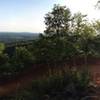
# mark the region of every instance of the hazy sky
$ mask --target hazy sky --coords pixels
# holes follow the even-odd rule
[[[47,12],[51,11],[52,8],[54,4],[57,4],[66,5],[72,12],[73,13],[80,11],[81,12],[84,14],[88,14],[90,20],[91,19],[99,19],[100,17],[100,10],[96,10],[95,7],[94,7],[97,1],[98,0],[0,0],[0,31],[8,31],[26,32],[43,32],[44,28],[45,28],[44,21],[44,17]]]

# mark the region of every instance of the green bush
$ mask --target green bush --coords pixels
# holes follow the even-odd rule
[[[55,75],[54,77],[54,75],[46,79],[42,80],[34,80],[32,84],[32,86],[31,86],[27,89],[25,89],[17,93],[13,96],[11,96],[7,97],[11,99],[5,99],[8,100],[81,100],[81,98],[87,95],[88,95],[88,88],[90,79],[88,73],[86,72],[72,71],[68,71],[70,72],[65,73],[62,75]]]
[[[2,82],[13,78],[17,76],[15,75],[17,75],[27,68],[31,67],[33,65],[34,61],[33,55],[30,53],[32,52],[30,52],[24,47],[17,47],[15,51],[13,56],[11,57],[10,57],[5,53],[1,52],[3,53],[0,53],[0,84]]]
[[[88,73],[84,72],[75,71],[71,71],[68,73],[64,73],[64,75],[60,76],[53,76],[49,78],[46,80],[38,81],[37,83],[33,82],[33,84],[32,88],[33,94],[37,92],[38,95],[39,93],[38,97],[42,97],[37,100],[39,100],[46,95],[49,95],[47,96],[51,99],[49,100],[65,100],[71,98],[74,100],[79,100],[80,98],[85,96],[86,94],[87,96],[87,91],[89,83],[89,78]]]

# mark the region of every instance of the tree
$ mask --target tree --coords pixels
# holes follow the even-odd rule
[[[0,54],[4,51],[5,47],[6,46],[2,43],[0,43]]]
[[[85,64],[87,67],[87,63],[88,57],[87,59],[88,55],[94,55],[94,49],[93,51],[94,47],[93,40],[94,42],[95,34],[96,34],[94,28],[93,30],[92,26],[88,25],[85,25],[83,28],[82,33],[81,33],[79,42],[80,46],[80,51],[84,57]]]
[[[63,33],[65,33],[63,34],[68,33],[69,29],[70,23],[69,23],[71,19],[71,14],[69,9],[64,6],[56,5],[54,5],[54,7],[51,12],[47,13],[45,17],[46,30],[44,31],[46,35],[47,35],[51,36],[55,34],[58,35],[62,35]]]
[[[80,33],[82,28],[83,26],[84,28],[84,26],[87,22],[87,15],[83,15],[82,13],[78,12],[77,14],[76,12],[72,18],[71,25],[71,30],[70,30],[74,35],[78,35],[82,33]]]
[[[96,8],[100,9],[100,0],[98,0],[95,6]]]
[[[95,49],[94,51],[95,47],[94,40],[96,35],[96,31],[91,23],[88,22],[87,19],[86,15],[82,15],[81,13],[76,13],[75,15],[74,13],[73,19],[71,24],[72,24],[71,30],[72,34],[74,37],[74,38],[72,36],[73,41],[74,39],[75,38],[76,38],[73,44],[74,45],[75,45],[77,51],[79,51],[75,54],[78,55],[80,56],[80,55],[84,57],[84,61],[86,66],[87,66],[87,59],[88,55],[94,55]]]
[[[100,57],[100,20],[95,20],[97,21],[93,22],[93,26],[96,33],[96,37],[95,35],[93,43],[95,45],[94,49],[97,57]]]
[[[75,14],[73,15],[75,16],[71,16],[70,10],[64,6],[56,5],[54,5],[54,7],[51,12],[47,13],[45,17],[45,21],[46,27],[45,34],[41,35],[41,37],[40,39],[36,44],[37,49],[36,49],[34,54],[37,56],[36,58],[41,61],[46,62],[54,62],[65,61],[69,59],[73,59],[73,63],[76,58],[76,57],[80,57],[80,54],[83,58],[84,57],[85,64],[87,67],[87,60],[89,55],[94,55],[95,51],[96,52],[94,40],[97,33],[96,31],[97,31],[90,22],[88,22],[86,15],[81,14],[80,12]],[[97,25],[96,28],[98,28]]]
[[[38,50],[42,50],[42,53],[40,53],[45,55],[42,58],[47,59],[45,60],[49,59],[49,61],[55,62],[64,61],[70,59],[74,54],[75,52],[76,54],[75,46],[73,45],[73,40],[71,38],[71,29],[70,31],[71,27],[71,24],[70,24],[72,20],[71,13],[69,9],[64,6],[56,5],[54,5],[54,7],[51,12],[47,13],[45,17],[46,30],[44,31],[45,33],[42,38],[42,42],[41,43],[45,44],[40,46],[46,46],[41,49]],[[72,41],[70,41],[71,39]],[[40,58],[42,57],[38,57]],[[43,42],[44,41],[46,42]],[[43,49],[44,48],[46,49]],[[44,58],[45,57],[47,58]]]
[[[95,31],[96,31],[97,35],[100,35],[100,20],[95,20],[97,21],[93,22],[93,26]]]
[[[12,57],[11,62],[13,67],[14,66],[15,67],[15,71],[19,72],[24,69],[32,66],[34,62],[34,56],[30,53],[32,52],[28,51],[25,47],[16,47],[16,49],[13,56]]]

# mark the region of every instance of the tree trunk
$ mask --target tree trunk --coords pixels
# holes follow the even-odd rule
[[[88,69],[88,59],[87,52],[84,56],[84,57],[85,69]]]

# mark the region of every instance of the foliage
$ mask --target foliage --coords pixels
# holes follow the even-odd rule
[[[34,54],[37,60],[37,61],[42,62],[40,61],[47,63],[51,63],[56,62],[54,63],[61,62],[62,62],[69,59],[70,55],[71,57],[74,49],[75,51],[75,49],[72,43],[70,41],[70,44],[68,40],[67,42],[67,38],[52,37],[45,37],[41,39],[35,43],[34,48],[36,45],[36,49],[34,50]]]
[[[20,71],[24,69],[32,66],[34,61],[34,57],[32,56],[31,52],[30,52],[24,47],[16,47],[14,55],[12,57],[11,62],[14,67],[15,65],[16,71]]]
[[[25,47],[18,47],[14,50],[16,51],[14,52],[12,57],[8,57],[10,56],[4,53],[0,53],[0,83],[4,83],[3,82],[13,78],[24,70],[32,66],[34,62],[34,58],[32,54],[31,55],[31,51],[30,53]]]
[[[70,100],[70,99],[73,100],[79,100],[83,97],[89,94],[88,93],[89,80],[90,82],[89,78],[89,74],[88,76],[87,72],[81,72],[72,70],[68,72],[63,74],[62,76],[56,75],[55,77],[54,75],[46,79],[42,80],[34,80],[32,84],[33,85],[28,88],[29,89],[24,89],[24,90],[19,92],[14,96],[10,96],[6,98],[11,98],[5,100],[9,100],[13,99],[14,100],[20,100],[18,99],[25,100],[34,100],[32,99],[37,100],[67,100],[65,99]]]
[[[2,53],[5,48],[5,45],[2,43],[0,43],[0,55]]]
[[[52,12],[47,13],[45,17],[46,30],[44,31],[46,34],[47,35],[51,35],[51,36],[55,34],[59,35],[63,35],[63,33],[66,34],[64,33],[68,33],[70,23],[69,25],[69,23],[71,19],[71,14],[69,9],[67,8],[65,7],[67,6],[54,5],[54,9],[53,7]]]

